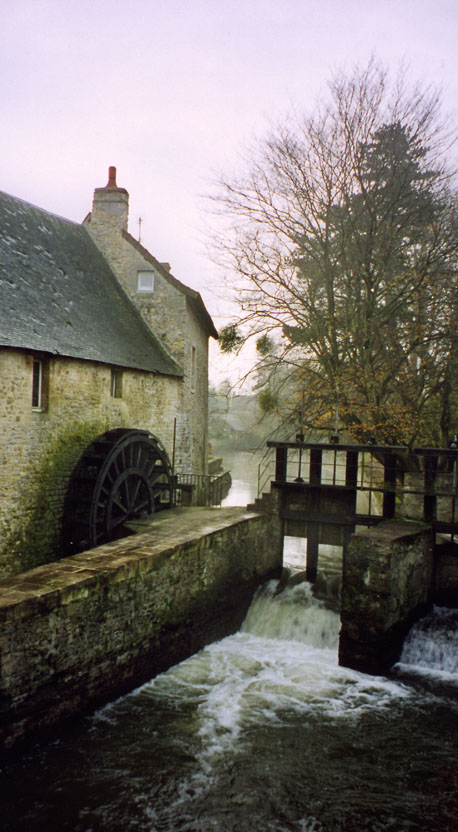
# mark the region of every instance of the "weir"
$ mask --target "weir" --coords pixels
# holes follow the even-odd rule
[[[458,751],[458,674],[447,680],[447,689],[421,648],[418,625],[412,635],[412,657],[416,667],[421,660],[426,665],[423,677],[405,655],[406,674],[401,666],[389,677],[372,677],[337,665],[339,617],[314,598],[308,582],[279,591],[277,581],[271,581],[257,592],[239,632],[208,646],[185,661],[156,676],[140,688],[60,732],[58,742],[36,745],[18,760],[12,759],[2,770],[2,820],[5,829],[26,832],[60,829],[110,831],[136,828],[137,832],[224,830],[228,832],[250,832],[254,830],[377,832],[448,830],[458,810],[456,786]],[[451,656],[456,647],[450,642],[444,653]]]
[[[283,536],[303,537],[307,539],[306,579],[315,583],[318,573],[320,544],[339,546],[343,552],[339,661],[343,665],[370,673],[386,673],[399,657],[405,636],[412,624],[436,602],[458,606],[458,545],[454,542],[458,534],[457,448],[419,448],[409,457],[411,470],[406,471],[407,451],[405,447],[339,444],[337,436],[332,443],[309,443],[300,435],[296,442],[269,442],[268,446],[275,450],[275,471],[268,492],[255,502],[257,507],[267,511],[270,504],[281,518]]]
[[[339,664],[374,674],[386,673],[400,655],[403,639],[413,622],[444,595],[458,599],[458,572],[453,540],[441,558],[433,558],[434,524],[393,518],[399,490],[392,453],[381,470],[385,480],[379,485],[375,480],[376,466],[367,465],[362,449],[278,442],[276,474],[270,490],[252,509],[172,509],[129,525],[132,535],[0,582],[1,661],[0,738],[7,750],[35,731],[47,729],[69,716],[86,711],[129,690],[200,650],[203,646],[238,630],[258,584],[282,572],[283,537],[289,533],[308,537],[307,579],[317,577],[319,543],[341,543],[344,553]],[[455,490],[439,492],[432,480],[423,501],[436,518],[440,500],[445,494],[455,507]],[[294,478],[288,477],[286,446],[300,451]],[[338,454],[347,456],[343,468],[337,465]],[[362,511],[359,503],[361,495],[367,500]],[[361,532],[361,520],[366,518],[366,529]]]
[[[429,524],[433,535],[433,544],[436,549],[448,535],[453,543],[458,534],[458,449],[455,442],[450,448],[417,448],[411,452],[404,446],[340,444],[337,435],[332,443],[314,443],[301,440],[293,442],[269,441],[267,447],[275,450],[275,470],[270,487],[278,492],[280,513],[283,523],[283,533],[307,537],[307,573],[310,581],[316,578],[319,543],[339,544],[345,549],[357,527],[374,527],[383,521],[404,518]]]

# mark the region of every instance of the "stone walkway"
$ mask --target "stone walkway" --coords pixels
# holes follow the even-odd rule
[[[162,511],[151,517],[129,524],[131,535],[84,552],[43,565],[0,581],[0,609],[24,601],[27,596],[36,599],[65,586],[78,583],[96,572],[110,572],[142,556],[149,557],[159,552],[176,548],[180,545],[210,534],[258,515],[243,508],[212,508],[186,507]]]

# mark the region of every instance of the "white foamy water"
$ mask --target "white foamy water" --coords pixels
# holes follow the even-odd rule
[[[421,673],[434,675],[447,681],[458,681],[458,611],[439,607],[434,607],[430,614],[426,616],[413,627],[408,635],[404,644],[399,664],[399,668]]]
[[[458,764],[458,708],[449,700],[399,679],[369,676],[337,666],[338,616],[315,598],[305,582],[276,594],[277,584],[272,581],[257,593],[240,632],[210,646],[82,722],[69,737],[31,753],[29,758],[3,772],[2,818],[5,828],[20,832],[137,830],[143,832],[423,832],[439,829],[449,813],[454,766]]]
[[[456,681],[458,673],[450,658],[456,655],[456,627],[447,611],[434,613],[433,629],[421,621],[410,634],[396,678],[372,677],[338,666],[337,651],[340,618],[313,595],[306,582],[276,593],[276,583],[270,583],[256,595],[240,632],[211,645],[122,699],[75,723],[54,742],[36,746],[24,758],[3,769],[0,784],[3,828],[16,832],[228,832],[438,832],[450,828],[450,818],[458,817],[456,799],[458,780],[458,687],[442,684],[443,674]],[[329,577],[320,596],[335,603],[342,550],[322,546],[318,565]],[[248,468],[252,468],[252,455],[240,454],[238,468],[233,470],[235,485],[228,504],[243,505],[252,500],[256,483],[245,481]],[[306,540],[288,538],[285,542],[285,560],[295,571],[305,569]]]
[[[251,606],[240,633],[210,645],[191,658],[157,677],[137,691],[139,695],[191,700],[196,706],[193,729],[203,743],[199,755],[204,770],[208,772],[218,757],[236,749],[238,742],[254,726],[271,727],[289,723],[292,714],[330,719],[354,718],[371,708],[380,709],[392,700],[411,696],[410,688],[382,677],[371,677],[337,665],[337,648],[340,625],[339,616],[314,598],[309,584],[303,583],[275,595],[276,582],[272,581],[259,591]]]

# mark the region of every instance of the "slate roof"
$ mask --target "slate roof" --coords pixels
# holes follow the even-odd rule
[[[58,355],[95,361],[117,366],[176,376],[184,373],[155,337],[122,287],[85,227],[54,215],[12,196],[0,192],[0,346],[42,351]]]

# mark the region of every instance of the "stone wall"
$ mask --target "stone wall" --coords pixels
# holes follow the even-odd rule
[[[128,370],[122,371],[122,398],[111,397],[111,368],[100,364],[58,357],[48,358],[48,394],[46,407],[41,410],[32,409],[32,353],[2,348],[0,352],[0,421],[2,428],[0,452],[0,577],[30,568],[53,559],[59,550],[63,501],[71,471],[84,450],[96,436],[113,427],[133,427],[149,430],[160,438],[171,459],[173,438],[173,417],[181,404],[181,379]]]
[[[195,473],[207,472],[208,460],[208,339],[189,300],[186,299],[187,311],[186,320],[185,357],[183,363],[185,370],[184,384],[182,390],[182,412],[189,421],[189,431],[177,429],[177,469],[181,458],[181,466],[185,471],[190,469]],[[192,439],[189,459],[189,448],[185,438],[190,435]],[[179,415],[177,424],[179,429]]]
[[[25,737],[123,693],[192,654],[210,642],[234,632],[241,624],[256,587],[265,579],[281,573],[282,551],[279,518],[249,513],[241,509],[176,509],[161,513],[144,532],[11,578],[0,583],[1,658],[0,719],[1,740],[7,750]]]
[[[168,264],[158,264],[153,257],[126,232],[128,220],[128,204],[124,189],[102,189],[95,190],[92,213],[86,222],[87,229],[105,256],[123,286],[149,326],[184,371],[180,405],[176,415],[177,447],[177,467],[198,474],[206,473],[208,437],[208,324],[203,324],[194,307],[189,290],[170,274]],[[153,277],[152,291],[139,291],[137,274],[142,271],[150,272]]]
[[[434,597],[434,568],[432,532],[430,526],[402,521],[388,521],[353,535],[344,554],[339,661],[341,665],[376,674],[385,673],[398,660],[404,638],[412,623],[426,611]]]

